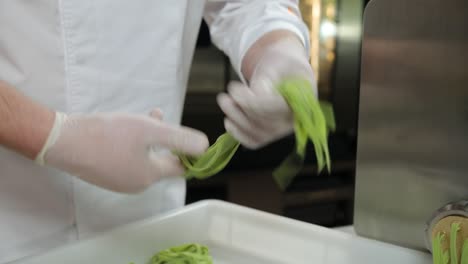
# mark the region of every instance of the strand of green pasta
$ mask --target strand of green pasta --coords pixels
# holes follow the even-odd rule
[[[199,244],[184,244],[184,245],[173,247],[159,252],[152,257],[148,263],[149,264],[212,264],[213,262],[212,258],[207,247]],[[129,264],[134,264],[133,262]]]
[[[149,264],[212,264],[213,262],[212,258],[209,254],[208,247],[197,244],[187,244],[179,246],[170,248],[162,251],[158,253],[152,257]]]
[[[449,256],[448,252],[443,252],[442,247],[443,240],[445,239],[445,235],[440,233],[438,233],[433,239],[433,251],[432,249],[433,257],[433,263],[436,264],[448,264],[449,260]]]
[[[294,125],[296,148],[280,165],[273,173],[273,176],[280,188],[285,189],[303,166],[307,144],[309,141],[313,143],[319,172],[326,167],[329,172],[331,168],[330,154],[328,148],[328,133],[335,128],[335,122],[333,112],[331,105],[325,102],[319,102],[314,93],[314,90],[309,81],[301,79],[289,79],[284,81],[277,87],[279,93],[283,96],[293,112],[294,118]],[[219,137],[215,143],[203,154],[197,157],[191,157],[184,155],[178,155],[181,161],[186,168],[187,172],[185,176],[189,179],[193,178],[204,179],[216,174],[225,168],[237,150],[240,144],[228,132]]]
[[[209,147],[207,151],[202,155],[198,157],[191,157],[184,155],[179,155],[180,160],[186,168],[187,171],[185,175],[187,179],[195,178],[200,179],[204,179],[216,174],[222,170],[229,162],[237,150],[240,145],[238,141],[233,138],[230,134],[226,133],[219,137],[213,145]]]
[[[296,144],[296,151],[290,154],[272,174],[281,189],[285,189],[301,169],[305,159],[305,154],[308,141],[313,142],[319,173],[325,166],[330,173],[331,167],[330,155],[328,148],[328,136],[329,132],[335,129],[335,121],[331,105],[325,102],[320,102],[316,97],[310,84],[307,80],[297,79],[292,79],[282,82],[278,89],[292,110],[294,117],[294,121]]]
[[[463,248],[462,249],[461,264],[468,264],[468,238],[464,240]]]
[[[450,263],[453,264],[458,264],[457,244],[457,240],[458,232],[460,229],[460,224],[458,223],[454,223],[451,225],[450,242]]]

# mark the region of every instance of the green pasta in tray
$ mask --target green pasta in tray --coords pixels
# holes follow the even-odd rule
[[[147,264],[213,264],[212,258],[207,247],[199,244],[191,243],[193,244],[186,244],[170,248],[159,252],[152,257]],[[133,262],[129,264],[134,264]]]
[[[196,244],[187,244],[183,245],[164,250],[153,256],[148,264],[213,264],[212,258],[209,254],[209,251],[207,247],[202,245]]]
[[[273,172],[273,176],[276,182],[281,189],[285,189],[301,169],[305,159],[306,148],[309,141],[313,144],[319,172],[326,168],[329,172],[331,168],[330,154],[328,148],[328,134],[335,129],[335,121],[332,106],[326,102],[320,102],[316,97],[313,89],[309,81],[301,79],[289,79],[282,82],[278,87],[278,91],[284,98],[292,110],[294,118],[294,128],[296,148]],[[185,176],[188,179],[204,179],[214,175],[224,169],[234,155],[239,147],[240,143],[227,132],[219,137],[215,143],[203,154],[197,157],[191,157],[184,155],[179,155],[180,160],[186,168],[187,172]]]

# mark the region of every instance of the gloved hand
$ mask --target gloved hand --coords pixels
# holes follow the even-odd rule
[[[305,50],[300,40],[294,37],[282,39],[272,43],[262,43],[247,54],[243,60],[255,60],[247,65],[253,64],[248,86],[239,82],[232,82],[228,87],[228,94],[220,94],[217,99],[220,107],[225,114],[225,129],[244,146],[251,149],[256,149],[287,135],[293,131],[293,118],[291,110],[283,98],[276,90],[277,85],[286,78],[305,78],[311,82],[312,87],[316,87],[316,81]]]
[[[150,116],[130,114],[111,113],[80,115],[66,115],[62,113],[56,113],[55,123],[43,148],[36,158],[36,162],[60,169],[80,178],[92,184],[114,191],[132,193],[142,191],[156,181],[164,177],[183,175],[184,169],[178,158],[165,150],[171,150],[192,155],[197,155],[203,153],[209,145],[206,135],[192,129],[170,125],[161,121],[161,112],[153,110]]]

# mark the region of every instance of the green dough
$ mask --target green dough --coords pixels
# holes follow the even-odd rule
[[[197,244],[186,244],[180,246],[174,247],[161,251],[152,257],[148,263],[149,264],[212,264],[213,262],[212,257],[210,256],[208,248],[205,246]]]
[[[285,189],[301,169],[305,158],[305,154],[308,141],[312,142],[314,146],[319,173],[325,166],[330,173],[331,166],[330,157],[328,149],[328,134],[335,129],[335,121],[332,106],[328,103],[318,101],[310,84],[307,80],[299,79],[289,79],[282,82],[278,87],[278,92],[283,96],[293,112],[294,118],[294,125],[296,148],[280,165],[273,173],[273,177],[281,189]],[[178,154],[179,158],[187,171],[185,177],[189,179],[195,178],[200,179],[204,179],[216,174],[225,168],[237,150],[240,144],[230,134],[226,133],[219,137],[215,143],[203,154],[197,157],[190,157],[182,154]]]

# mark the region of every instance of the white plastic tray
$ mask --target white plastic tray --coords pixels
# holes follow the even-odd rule
[[[150,257],[159,250],[186,243],[202,243],[208,246],[216,264],[280,263],[303,264],[352,264],[374,263],[385,264],[431,264],[431,259],[428,254],[376,241],[298,221],[219,201],[205,201],[190,205],[184,208],[159,217],[130,225],[72,245],[57,249],[47,254],[30,258],[19,263],[26,264],[81,264],[86,263],[95,264],[127,264],[131,262],[138,264],[147,264]]]

